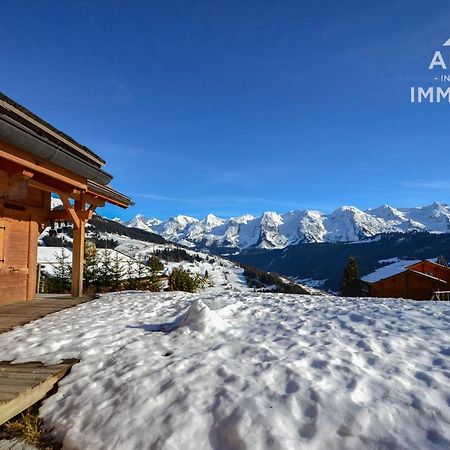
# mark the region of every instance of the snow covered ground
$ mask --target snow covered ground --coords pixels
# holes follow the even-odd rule
[[[65,449],[184,449],[383,449],[441,449],[450,447],[450,303],[301,296],[279,294],[221,293],[211,291],[200,294],[128,292],[104,295],[100,299],[49,316],[0,336],[0,360],[55,362],[65,358],[82,359],[61,382],[58,392],[44,403],[41,412],[45,421],[63,441]]]

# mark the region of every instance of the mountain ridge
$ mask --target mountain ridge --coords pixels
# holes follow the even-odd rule
[[[249,214],[225,219],[209,214],[203,219],[182,215],[172,217],[165,221],[153,218],[146,218],[142,214],[138,214],[124,225],[145,230],[163,236],[166,240],[187,246],[201,248],[220,247],[238,250],[250,248],[273,249],[280,249],[300,243],[329,242],[360,242],[369,240],[383,233],[402,233],[418,231],[437,233],[450,233],[450,207],[444,203],[435,202],[428,206],[405,208],[395,208],[386,204],[376,208],[362,210],[352,206],[343,206],[328,214],[315,210],[296,210],[281,214],[273,211],[267,211],[257,217]]]

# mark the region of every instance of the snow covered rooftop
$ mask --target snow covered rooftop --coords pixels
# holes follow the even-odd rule
[[[398,274],[406,270],[410,266],[414,264],[418,263],[422,260],[417,259],[415,260],[398,260],[395,262],[379,268],[373,272],[360,278],[361,280],[369,283],[374,283],[381,280]]]
[[[379,263],[385,263],[393,261],[392,263],[384,266],[377,269],[373,272],[360,278],[361,280],[369,283],[374,283],[398,274],[406,270],[411,266],[420,262],[424,260],[420,259],[408,260],[402,260],[398,258],[392,258],[384,260],[380,260]],[[436,264],[437,258],[430,258],[425,260]]]

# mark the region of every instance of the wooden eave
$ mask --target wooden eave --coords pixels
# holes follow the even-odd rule
[[[428,264],[439,267],[441,269],[445,269],[449,271],[450,273],[450,268],[432,261],[431,261],[427,259],[420,261],[409,266],[407,266],[407,269],[412,269],[413,271],[415,267],[425,263],[426,264]]]
[[[431,280],[442,283],[443,284],[447,284],[447,281],[444,280],[429,274],[422,272],[410,269],[408,269],[407,272],[413,273],[415,274]]]
[[[106,202],[113,204],[122,208],[127,208],[133,204],[132,200],[128,197],[122,194],[108,186],[98,185],[100,184],[88,180],[87,185],[87,194],[103,200]]]
[[[37,157],[25,151],[3,141],[0,141],[0,160],[2,163],[0,168],[4,166],[6,168],[12,164],[14,164],[35,174],[35,179],[39,178],[36,174],[40,174],[40,178],[45,177],[46,181],[51,182],[51,180],[67,185],[80,190],[87,190],[86,179],[62,167]]]
[[[132,200],[108,186],[99,184],[91,180],[85,178],[61,166],[36,156],[24,150],[6,142],[0,140],[0,168],[14,174],[26,172],[30,174],[29,186],[45,191],[55,193],[61,196],[84,202],[94,206],[104,206],[105,202],[113,204],[122,208],[127,208],[133,204]],[[62,216],[59,212],[56,216]],[[65,217],[67,220],[71,217]]]

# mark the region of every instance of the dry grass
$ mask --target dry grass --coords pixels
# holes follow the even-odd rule
[[[43,426],[42,419],[38,416],[38,407],[32,407],[22,413],[1,426],[0,429],[0,439],[19,439],[42,450],[58,450],[62,447],[53,440]]]

